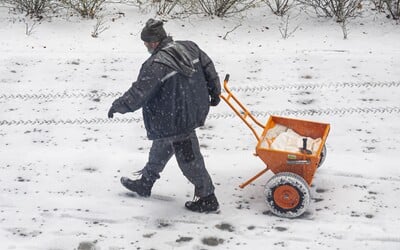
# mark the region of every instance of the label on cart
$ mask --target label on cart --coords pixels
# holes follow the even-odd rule
[[[295,155],[288,154],[288,157],[286,157],[290,160],[296,160],[297,158],[297,156]]]

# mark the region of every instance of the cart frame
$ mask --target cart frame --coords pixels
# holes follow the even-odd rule
[[[266,165],[264,169],[246,181],[239,185],[240,188],[244,188],[269,170],[276,174],[286,172],[297,174],[305,180],[310,187],[314,175],[321,162],[322,153],[325,147],[325,143],[330,130],[330,124],[284,117],[275,116],[271,115],[265,125],[258,121],[256,117],[241,103],[228,87],[229,75],[227,73],[223,85],[227,95],[221,94],[221,97],[249,128],[257,139],[256,151],[254,155],[259,157]],[[280,124],[292,129],[299,134],[306,137],[317,138],[321,138],[321,144],[315,154],[297,153],[292,152],[275,150],[265,147],[264,139],[268,130],[277,124]],[[263,131],[261,134],[257,132],[256,125]]]

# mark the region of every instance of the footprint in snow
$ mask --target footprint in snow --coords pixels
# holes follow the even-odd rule
[[[224,239],[213,237],[206,237],[208,238],[203,238],[202,241],[203,244],[209,246],[217,246],[224,243]]]
[[[227,223],[223,223],[215,225],[215,227],[223,231],[233,232],[235,231],[233,226],[231,224]]]
[[[188,242],[193,240],[193,238],[191,237],[184,237],[183,236],[179,237],[176,241],[177,243]]]

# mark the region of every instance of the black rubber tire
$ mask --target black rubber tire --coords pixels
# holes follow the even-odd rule
[[[310,190],[308,185],[306,181],[300,176],[296,174],[288,172],[283,172],[277,174],[270,179],[267,183],[265,188],[266,200],[267,205],[271,212],[276,215],[280,217],[289,218],[294,218],[299,216],[303,214],[307,209],[309,205],[310,201]],[[296,190],[299,198],[299,200],[296,206],[292,208],[287,209],[280,206],[278,204],[274,199],[274,193],[277,189],[283,186],[290,186],[294,190]]]
[[[325,145],[324,145],[320,155],[320,161],[317,168],[320,168],[323,164],[326,158],[327,154],[327,150]]]

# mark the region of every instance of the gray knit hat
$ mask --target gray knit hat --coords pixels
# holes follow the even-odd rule
[[[163,27],[163,22],[158,20],[150,19],[146,22],[146,24],[141,33],[141,39],[145,42],[158,42],[162,40],[167,36],[166,32]]]

